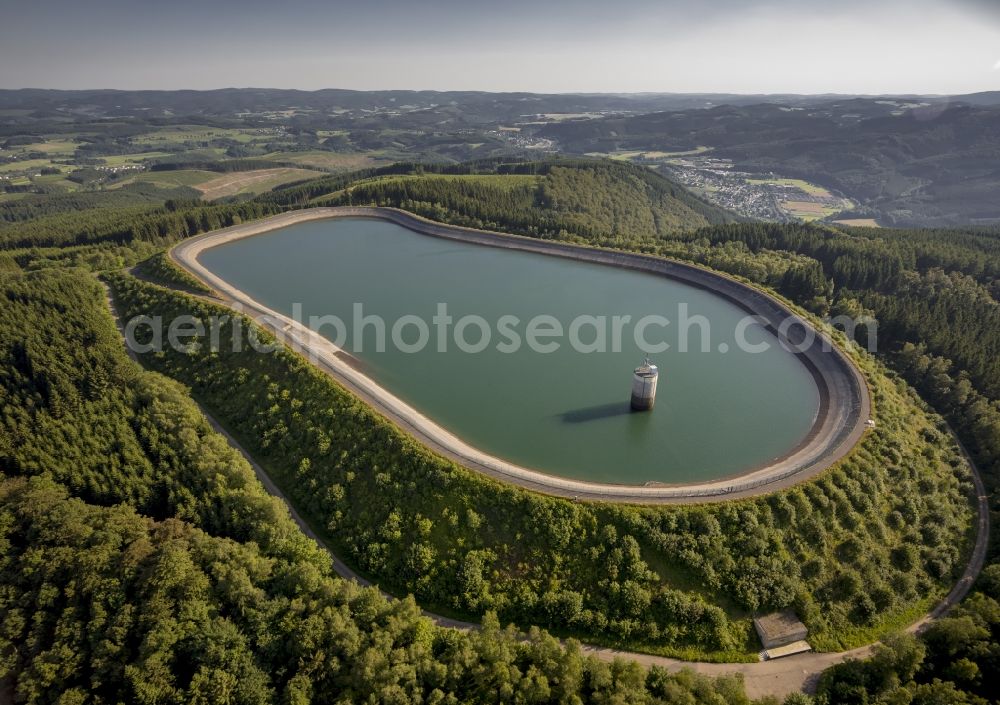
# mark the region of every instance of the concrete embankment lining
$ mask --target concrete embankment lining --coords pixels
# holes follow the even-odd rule
[[[218,293],[226,304],[251,316],[402,428],[432,448],[474,470],[540,492],[583,500],[643,503],[682,503],[719,501],[770,492],[816,475],[850,452],[863,435],[871,410],[869,390],[861,373],[844,352],[772,296],[736,280],[693,265],[654,257],[444,225],[393,208],[319,208],[292,212],[202,235],[182,242],[170,252],[175,261]],[[707,482],[672,485],[636,486],[585,482],[550,475],[510,463],[477,450],[398,398],[346,362],[341,352],[329,341],[300,323],[267,307],[206,269],[197,259],[201,252],[228,242],[307,221],[338,217],[367,217],[388,220],[422,234],[486,246],[525,251],[632,269],[668,277],[718,294],[758,319],[767,329],[797,345],[806,337],[806,344],[794,353],[812,374],[820,394],[820,408],[809,435],[781,458],[733,477]]]

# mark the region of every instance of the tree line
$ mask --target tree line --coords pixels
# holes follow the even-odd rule
[[[107,209],[100,208],[59,213],[38,218],[0,229],[0,249],[35,248],[48,248],[101,243],[128,245],[137,242],[156,244],[161,247],[174,241],[219,228],[226,227],[280,212],[280,208],[257,202],[247,202],[219,205],[208,205],[185,200],[168,200],[162,207],[139,206]]]

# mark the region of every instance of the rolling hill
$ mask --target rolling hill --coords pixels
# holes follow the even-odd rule
[[[410,174],[374,177],[327,196],[321,203],[334,205],[365,204],[401,207],[427,216],[476,227],[507,229],[525,234],[602,243],[650,238],[736,220],[735,216],[704,201],[672,181],[644,167],[604,160],[556,160],[541,162],[499,164],[479,170],[491,173],[463,174]]]
[[[821,102],[808,107],[792,107],[772,103],[746,106],[727,105],[705,110],[662,112],[636,116],[562,122],[545,126],[539,134],[554,141],[562,151],[576,153],[654,150],[677,152],[710,146],[713,157],[731,160],[735,169],[753,173],[776,173],[786,177],[801,178],[839,191],[860,203],[860,211],[887,224],[911,227],[983,223],[1000,221],[1000,205],[994,197],[1000,187],[1000,109],[989,105],[988,96],[979,99],[980,105],[924,101],[912,103],[893,99],[843,99]]]

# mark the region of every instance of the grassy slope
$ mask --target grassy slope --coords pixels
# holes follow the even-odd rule
[[[320,175],[316,170],[279,167],[276,168],[224,173],[195,169],[187,169],[144,172],[121,183],[117,188],[129,183],[148,183],[163,188],[184,186],[196,188],[205,200],[212,200],[229,196],[249,194],[254,195],[268,191],[279,185],[310,179]]]
[[[391,161],[375,154],[365,153],[341,153],[315,150],[317,151],[293,152],[273,152],[262,156],[263,159],[271,159],[298,164],[306,168],[314,168],[327,170],[346,171],[385,164]]]
[[[205,182],[218,177],[218,173],[204,170],[184,169],[185,170],[151,171],[138,174],[127,181],[120,182],[119,187],[132,182],[147,183],[166,188],[179,186],[196,187]]]
[[[280,185],[306,180],[317,177],[320,173],[313,170],[282,167],[275,168],[254,170],[243,172],[235,172],[217,175],[210,179],[198,184],[196,188],[201,191],[205,200],[212,200],[229,196],[249,194],[254,195],[268,191]]]

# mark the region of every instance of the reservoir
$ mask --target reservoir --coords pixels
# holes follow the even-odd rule
[[[526,468],[577,480],[622,484],[705,482],[746,472],[787,454],[806,438],[820,407],[819,391],[808,369],[735,304],[711,292],[660,276],[610,266],[435,238],[380,219],[337,218],[302,223],[212,247],[197,257],[204,267],[269,308],[307,323],[311,317],[333,316],[344,323],[348,337],[339,341],[336,326],[312,326],[354,356],[353,364],[380,385],[477,449]],[[655,407],[647,412],[630,411],[632,375],[647,354],[660,371]],[[456,343],[457,322],[471,315],[478,323],[463,326],[464,347]],[[535,339],[545,351],[527,344],[529,322],[538,322]],[[406,317],[399,330],[405,346],[393,345],[391,329]],[[430,336],[422,347],[416,319],[424,322]],[[376,318],[385,323],[385,346],[380,348]],[[629,320],[615,336],[612,319]],[[367,320],[362,332],[354,324],[360,311]],[[664,343],[670,347],[650,353],[649,346]],[[636,322],[647,321],[638,341]],[[442,305],[452,324],[441,324]],[[490,330],[486,345],[482,325]]]

